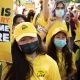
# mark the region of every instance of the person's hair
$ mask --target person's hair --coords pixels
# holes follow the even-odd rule
[[[62,54],[64,58],[65,64],[65,69],[67,67],[66,71],[67,75],[66,73],[67,76],[70,72],[71,74],[72,66],[72,52],[69,50],[68,45],[65,45],[62,50]],[[55,35],[53,36],[52,37],[48,46],[47,54],[53,58],[57,63],[58,65],[59,60],[57,54],[58,54],[57,51],[56,47],[54,43],[54,39]],[[67,42],[68,44],[68,39]]]
[[[13,25],[15,25],[17,20],[17,19],[21,17],[25,22],[27,22],[27,18],[23,15],[22,14],[18,14],[14,16],[13,21]]]
[[[29,12],[27,16],[27,20],[30,22],[31,18],[31,15],[34,19],[35,12]]]
[[[56,8],[58,4],[63,4],[64,8],[67,6],[65,5],[64,1],[60,0],[59,2],[59,0],[55,2]]]
[[[24,12],[28,10],[25,8],[24,8],[22,12],[23,16],[24,14]],[[26,13],[26,15],[27,15],[27,14]]]
[[[10,69],[6,75],[5,79],[3,80],[8,80],[6,79],[11,80],[29,80],[30,78],[33,74],[33,69],[32,65],[26,58],[25,54],[22,52],[21,51],[19,48],[18,44],[17,43],[15,39],[14,41],[11,48],[12,50],[11,49],[13,63],[12,64]],[[45,54],[45,50],[43,46],[42,41],[39,35],[38,34],[39,47],[37,51],[37,54],[41,54],[44,55]]]

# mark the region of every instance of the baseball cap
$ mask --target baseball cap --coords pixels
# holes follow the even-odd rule
[[[63,28],[57,28],[53,30],[52,36],[56,35],[57,33],[62,32],[66,34],[68,37],[68,35],[67,31]]]
[[[19,24],[15,27],[14,32],[14,34],[13,35],[17,42],[18,41],[23,37],[26,36],[37,37],[37,33],[36,29],[32,23],[28,22],[24,22]]]

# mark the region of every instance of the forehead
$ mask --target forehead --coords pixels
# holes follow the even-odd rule
[[[25,22],[23,18],[22,17],[18,17],[16,21],[16,22],[20,22],[21,21]]]
[[[56,36],[61,36],[59,35],[65,36],[67,35],[63,32],[60,32],[55,35]]]
[[[64,4],[60,2],[59,4],[58,2],[56,6],[59,7],[64,7]]]
[[[20,39],[20,40],[29,38],[30,39],[35,38],[33,39],[37,39],[37,37],[27,36],[25,36]]]

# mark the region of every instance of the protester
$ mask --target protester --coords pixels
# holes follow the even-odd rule
[[[26,17],[20,14],[18,14],[14,16],[13,21],[12,34],[14,30],[16,25],[17,25],[23,22],[28,22]]]
[[[74,54],[79,47],[80,45],[79,39],[80,41],[80,21],[78,19],[78,15],[79,17],[78,13],[80,12],[75,12],[77,13],[73,13],[74,17],[73,19],[75,23],[76,31],[75,29],[75,34],[76,34],[73,46],[73,48]]]
[[[15,9],[14,13],[15,15],[20,14],[22,14],[22,12],[25,7],[25,6],[21,4],[21,1],[19,1],[16,6]]]
[[[61,28],[58,28],[54,29],[53,33],[50,35],[52,36],[49,44],[47,50],[47,54],[53,58],[57,63],[59,68],[60,74],[62,79],[60,80],[68,80],[72,77],[73,77],[76,72],[75,58],[75,54],[71,51],[70,50],[68,47],[68,42],[67,37],[68,39],[67,35],[68,37],[67,31],[66,33],[65,29]]]
[[[80,80],[80,45],[78,50],[77,48],[76,55],[76,63],[77,71],[76,76],[76,80]],[[79,42],[80,42],[80,41],[76,41]]]
[[[54,29],[57,28],[61,27],[65,29],[65,31],[69,32],[68,33],[68,37],[70,37],[67,39],[70,39],[71,35],[71,32],[69,26],[67,26],[65,20],[64,19],[66,12],[66,7],[64,1],[60,0],[58,1],[56,1],[54,6],[53,4],[53,8],[51,12],[52,17],[56,18],[55,19],[55,22],[49,30],[46,38],[46,43],[48,46],[49,41],[50,43],[51,35]],[[43,0],[43,9],[44,19],[47,20],[48,20],[49,16],[48,4],[48,0]],[[69,44],[68,44],[70,47],[70,40],[69,40]],[[46,13],[47,13],[47,14],[46,15]],[[56,26],[57,26],[58,27],[56,27]]]
[[[28,14],[28,10],[25,8],[24,7],[22,14],[22,16],[23,14],[26,18]]]
[[[40,8],[40,12],[36,13],[33,20],[33,24],[34,24],[36,28],[38,33],[41,33],[43,29],[43,27],[44,29],[47,24],[47,21],[44,20],[43,9],[43,0],[40,0],[39,4],[40,3],[41,4]]]
[[[32,9],[30,9],[27,15],[27,20],[30,22],[32,22],[35,14],[35,11]]]
[[[13,43],[11,48],[12,50],[12,57],[13,63],[9,65],[4,62],[3,62],[2,66],[3,64],[2,79],[0,80],[30,80],[28,79],[33,80],[61,80],[58,69],[58,67],[55,61],[50,57],[46,54],[45,53],[42,43],[41,39],[39,35],[37,35],[37,32],[35,28],[31,23],[27,22],[24,22],[19,24],[15,27],[14,32],[14,39],[15,39]]]

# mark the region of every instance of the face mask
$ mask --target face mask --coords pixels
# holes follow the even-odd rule
[[[54,42],[55,46],[59,48],[63,48],[66,44],[66,40],[54,40]]]
[[[35,53],[33,52],[37,51],[39,43],[38,45],[38,41],[34,41],[36,42],[27,43],[29,44],[20,45],[20,47],[23,53],[28,54],[30,54],[28,55]]]
[[[64,15],[64,10],[55,10],[55,13],[57,17],[63,17]]]

